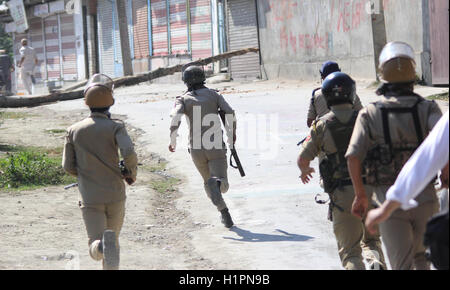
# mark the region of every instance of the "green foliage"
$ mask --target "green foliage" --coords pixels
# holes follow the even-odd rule
[[[0,159],[0,188],[17,188],[31,186],[55,185],[65,183],[69,183],[71,179],[64,171],[61,166],[61,158],[57,157],[50,157],[45,153],[33,151],[19,151],[21,152],[9,153],[7,154],[6,158]]]
[[[12,60],[13,56],[13,43],[12,39],[10,35],[4,31],[4,28],[2,24],[0,24],[0,49],[4,49],[6,50],[6,54],[9,54]]]
[[[449,101],[449,92],[444,92],[446,93],[435,94],[427,97],[428,99],[433,100],[438,100]]]

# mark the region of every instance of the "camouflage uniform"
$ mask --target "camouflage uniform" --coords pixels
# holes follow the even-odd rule
[[[365,160],[364,168],[368,184],[372,186],[378,204],[384,203],[386,193],[390,186],[394,184],[396,178],[405,163],[443,114],[437,104],[412,93],[400,93],[390,92],[381,97],[380,101],[369,105],[360,111],[347,152],[346,157],[352,156],[361,161]],[[429,264],[426,259],[423,238],[427,221],[438,209],[438,202],[434,185],[430,183],[415,200],[420,204],[417,208],[407,211],[398,208],[385,223],[380,224],[380,231],[391,265],[393,269],[429,269]]]
[[[332,165],[333,169],[326,173],[323,169],[325,164],[322,160],[320,164],[321,170],[321,174],[324,179],[324,186],[325,190],[330,196],[330,207],[334,233],[336,238],[340,258],[344,268],[350,270],[365,270],[365,266],[363,262],[363,251],[369,263],[377,262],[384,268],[384,260],[380,240],[378,235],[371,235],[364,229],[364,225],[362,221],[351,214],[351,208],[354,197],[354,193],[351,181],[348,175],[347,167],[345,159],[343,155],[349,140],[357,112],[353,109],[351,104],[343,104],[332,106],[330,112],[318,120],[313,123],[310,134],[304,143],[300,153],[300,157],[307,160],[312,160],[320,154]],[[332,180],[338,183],[334,186],[330,186],[328,180]],[[347,133],[342,133],[342,127],[346,127]],[[337,149],[342,147],[345,148],[340,153]],[[339,124],[339,129],[334,125]],[[329,179],[330,174],[333,176]]]

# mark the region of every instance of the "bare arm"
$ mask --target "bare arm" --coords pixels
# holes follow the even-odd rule
[[[301,176],[300,177],[303,183],[306,184],[312,179],[312,173],[316,172],[315,171],[314,169],[310,167],[310,160],[303,158],[300,156],[299,155],[297,162],[297,164],[301,172]]]
[[[382,205],[380,208],[374,209],[370,211],[369,212],[366,218],[365,224],[367,229],[368,229],[369,233],[374,234],[376,234],[377,229],[377,225],[383,222],[388,219],[395,210],[400,207],[401,204],[399,202],[391,200],[386,200]]]
[[[355,199],[353,203],[352,210],[352,214],[359,218],[363,218],[367,211],[368,207],[368,200],[363,181],[362,176],[362,170],[361,161],[356,157],[351,155],[347,157],[347,164],[349,172],[353,185],[355,193]]]
[[[25,59],[24,55],[19,62],[18,67],[21,67]]]

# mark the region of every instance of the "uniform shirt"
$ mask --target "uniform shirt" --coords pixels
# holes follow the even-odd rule
[[[318,90],[311,99],[310,105],[309,106],[307,118],[313,120],[314,120],[323,116],[329,112],[330,110],[327,105],[327,104],[326,100],[322,93],[321,90]],[[353,104],[354,109],[358,111],[363,108],[360,99],[357,95],[355,95],[354,106]]]
[[[226,101],[223,96],[219,94],[215,91],[207,88],[202,88],[194,91],[187,92],[183,95],[176,98],[175,105],[171,113],[172,121],[170,129],[171,135],[171,144],[174,148],[176,144],[177,131],[180,125],[182,115],[186,116],[189,129],[189,146],[193,149],[223,149],[223,133],[221,129],[221,121],[218,115],[219,109],[227,114],[234,114],[234,111]],[[230,128],[227,128],[227,134],[230,134]]]
[[[321,153],[326,154],[332,154],[337,152],[337,148],[335,144],[332,136],[330,132],[327,128],[325,121],[327,117],[332,117],[327,114],[326,115],[317,120],[313,123],[311,127],[310,134],[303,143],[300,153],[300,158],[308,160],[312,160],[316,157]],[[335,115],[338,120],[343,123],[347,123],[353,115],[354,110],[351,104],[340,104],[342,105],[331,106],[331,114]]]
[[[77,176],[78,180],[79,189],[83,203],[88,204],[106,204],[125,200],[125,184],[119,168],[119,149],[125,163],[125,167],[130,171],[130,174],[135,180],[137,171],[137,158],[132,141],[127,132],[123,123],[119,121],[112,120],[106,115],[102,113],[91,113],[89,117],[73,125],[67,129],[67,134],[65,141],[62,164],[65,171],[73,175]]]
[[[413,200],[429,183],[437,173],[448,163],[449,157],[449,112],[447,111],[430,133],[419,148],[415,152],[404,166],[398,176],[394,185],[388,191],[386,195],[386,199],[390,200],[394,200],[401,203],[402,209],[407,210],[417,206],[417,202]]]
[[[370,104],[361,110],[358,115],[348,149],[346,153],[346,157],[353,156],[358,158],[361,162],[365,160],[368,151],[379,145],[385,144],[383,130],[382,113],[374,104]],[[413,121],[412,114],[405,113],[403,114],[389,114],[389,124],[392,143],[403,144],[413,144],[417,146],[418,139]],[[423,136],[426,137],[441,117],[442,113],[437,104],[431,101],[424,100],[418,104],[418,113]],[[394,96],[388,97],[382,96],[380,102],[389,107],[412,107],[417,101],[417,96]],[[424,196],[420,197],[421,202],[436,198],[432,196],[433,192],[431,186]],[[392,174],[381,169],[381,174],[391,175]]]
[[[27,46],[22,46],[19,51],[21,57],[24,57],[24,60],[22,64],[22,68],[26,71],[32,72],[33,71],[36,64],[35,65],[35,60],[37,59],[35,50],[31,47]]]

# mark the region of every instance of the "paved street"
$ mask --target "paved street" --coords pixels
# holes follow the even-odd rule
[[[313,163],[316,173],[311,184],[305,185],[300,183],[296,160],[299,150],[297,143],[307,135],[306,116],[311,90],[321,84],[293,82],[265,81],[252,83],[223,83],[209,86],[219,89],[236,111],[238,120],[237,149],[247,175],[242,179],[237,170],[229,169],[230,189],[225,198],[236,226],[229,230],[224,228],[220,222],[220,216],[204,193],[202,181],[187,152],[187,133],[185,119],[180,130],[177,152],[172,154],[167,149],[169,141],[169,114],[176,96],[183,92],[184,85],[162,84],[145,84],[116,90],[116,103],[112,108],[112,113],[128,116],[126,122],[141,129],[145,132],[139,141],[145,144],[147,150],[155,153],[169,161],[168,171],[182,178],[184,182],[178,187],[183,196],[177,200],[177,207],[188,212],[196,222],[203,226],[190,234],[196,251],[203,257],[221,265],[220,269],[341,269],[331,222],[326,220],[328,206],[316,204],[313,197],[322,191],[319,185],[317,160]],[[368,82],[359,82],[358,93],[364,105],[377,99],[372,88],[366,89]],[[69,111],[83,106],[82,100],[74,100],[46,106],[50,108]],[[439,88],[424,88],[417,91],[426,94],[445,91]],[[448,105],[443,104],[443,110],[448,109]]]

